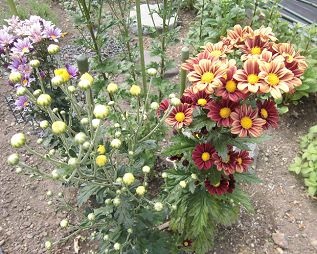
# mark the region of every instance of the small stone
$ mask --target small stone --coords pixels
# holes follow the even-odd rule
[[[317,249],[317,239],[312,239],[310,242],[313,247]]]
[[[6,241],[2,240],[0,242],[0,246],[4,245],[4,242]]]
[[[285,234],[283,233],[277,232],[272,234],[272,238],[275,244],[279,246],[284,249],[286,249],[288,247],[288,243],[285,237]]]
[[[284,253],[283,249],[282,249],[278,247],[279,248],[276,248],[277,253],[279,254],[283,254]]]

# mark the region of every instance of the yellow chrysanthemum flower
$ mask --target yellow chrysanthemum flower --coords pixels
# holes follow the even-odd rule
[[[99,145],[97,149],[97,152],[101,155],[105,154],[106,153],[106,149],[104,145]]]
[[[56,76],[58,76],[62,77],[64,82],[65,82],[69,81],[70,77],[71,77],[66,68],[62,68],[54,70],[55,77]]]
[[[96,162],[97,166],[102,167],[106,165],[107,161],[108,161],[106,156],[104,155],[100,155],[96,157]]]

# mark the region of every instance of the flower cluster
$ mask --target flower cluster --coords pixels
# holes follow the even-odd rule
[[[59,50],[58,42],[60,38],[64,37],[64,33],[50,21],[48,21],[38,16],[30,16],[30,18],[25,20],[20,20],[18,17],[14,16],[6,21],[8,23],[0,29],[0,58],[4,68],[8,68],[11,72],[9,79],[10,83],[16,87],[28,87],[37,82],[36,78],[44,80],[44,79],[49,73],[49,65],[53,62],[48,62],[47,59],[48,54],[56,54]],[[15,105],[19,108],[23,108],[29,104],[24,96],[20,95]],[[65,68],[74,75],[75,71],[72,67],[66,66]]]
[[[277,39],[270,28],[261,28],[253,31],[250,27],[242,28],[237,24],[221,41],[215,44],[207,43],[196,57],[190,58],[181,67],[188,72],[188,80],[192,83],[184,92],[180,104],[174,107],[165,121],[168,125],[173,126],[176,133],[183,134],[190,131],[198,143],[192,152],[191,158],[195,166],[200,170],[211,172],[215,170],[219,172],[216,180],[205,174],[205,187],[211,195],[220,195],[233,192],[235,182],[233,174],[246,172],[253,161],[248,151],[235,148],[234,144],[229,142],[221,153],[215,149],[216,143],[212,142],[210,136],[217,132],[218,136],[224,133],[232,139],[251,138],[256,138],[262,135],[263,131],[270,127],[277,128],[278,124],[278,112],[274,100],[282,97],[283,93],[293,92],[295,88],[301,85],[300,77],[307,67],[304,57],[289,43],[276,43]],[[205,126],[199,132],[191,130],[197,126],[195,118],[205,116]],[[166,98],[160,105],[158,111],[158,117],[168,109],[170,103]],[[213,123],[212,129],[205,129]],[[222,142],[220,138],[217,142]]]

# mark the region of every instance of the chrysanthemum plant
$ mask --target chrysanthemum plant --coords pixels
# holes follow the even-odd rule
[[[211,248],[213,236],[218,225],[227,225],[235,222],[239,215],[240,207],[252,212],[252,206],[248,197],[241,187],[242,182],[258,181],[254,174],[248,172],[253,163],[248,144],[260,142],[263,138],[263,131],[271,127],[276,129],[278,125],[278,113],[274,99],[278,99],[295,88],[301,86],[300,77],[307,66],[305,58],[288,43],[276,43],[277,39],[270,28],[262,27],[256,30],[236,25],[233,30],[228,30],[227,36],[215,44],[207,43],[198,55],[188,60],[181,67],[188,71],[188,79],[192,85],[186,88],[181,99],[181,104],[174,108],[165,121],[169,125],[174,127],[174,135],[171,145],[166,149],[165,153],[174,164],[174,168],[166,172],[166,186],[167,196],[166,201],[174,208],[171,212],[170,228],[178,232],[184,248],[197,253],[205,253]],[[159,107],[163,113],[169,105],[169,100],[164,100]]]
[[[15,16],[5,22],[8,24],[0,29],[0,52],[1,66],[9,72],[9,84],[15,87],[17,91],[17,99],[15,104],[18,109],[22,109],[26,107],[33,109],[30,105],[30,101],[21,92],[24,88],[28,88],[30,92],[37,93],[39,88],[42,92],[49,93],[57,98],[54,102],[54,107],[58,107],[61,110],[67,110],[66,103],[62,94],[53,87],[51,78],[58,74],[63,77],[65,82],[77,76],[77,69],[68,64],[63,68],[56,70],[54,74],[52,72],[59,64],[56,55],[60,50],[59,41],[65,34],[51,22],[44,19],[38,16],[32,16],[28,19],[22,20]]]
[[[92,87],[95,79],[83,69],[88,65],[80,61],[79,68],[81,75],[76,86],[62,80],[55,86],[65,94],[71,105],[70,112],[81,125],[81,132],[76,132],[72,127],[71,118],[67,119],[63,113],[54,111],[51,106],[55,98],[43,92],[36,97],[26,89],[25,94],[31,102],[48,115],[50,120],[41,122],[40,127],[49,131],[60,140],[60,149],[53,150],[37,149],[31,147],[29,137],[22,133],[15,134],[11,139],[11,146],[23,152],[23,148],[28,153],[49,163],[50,167],[26,164],[16,152],[7,159],[10,164],[16,166],[18,171],[36,177],[47,178],[59,181],[65,184],[79,187],[78,199],[78,205],[83,207],[84,213],[79,224],[65,219],[61,223],[61,227],[68,229],[71,236],[87,231],[92,233],[92,238],[99,241],[101,253],[165,253],[169,253],[171,238],[157,227],[164,221],[166,209],[159,199],[151,190],[151,185],[157,175],[153,170],[158,153],[158,140],[162,139],[162,131],[164,120],[174,107],[169,107],[161,120],[157,120],[156,113],[159,103],[150,101],[149,96],[153,79],[157,74],[156,69],[149,69],[147,73],[148,83],[147,95],[138,85],[129,86],[112,83],[107,84],[105,89],[100,92],[97,100],[92,98]],[[57,239],[48,239],[45,245],[47,249],[52,249],[54,244],[60,241]],[[41,145],[43,139],[36,141]]]

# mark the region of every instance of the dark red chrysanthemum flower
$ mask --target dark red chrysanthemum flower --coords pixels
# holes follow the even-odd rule
[[[222,195],[228,192],[229,186],[229,180],[222,176],[218,184],[212,185],[209,180],[206,179],[205,182],[205,186],[208,191],[211,195]]]
[[[207,116],[216,122],[217,122],[218,127],[219,126],[229,127],[232,123],[232,119],[230,118],[230,114],[234,111],[238,104],[228,100],[227,101],[223,100],[221,101],[212,101],[207,104],[205,108],[209,110]]]
[[[218,172],[219,171],[223,170],[226,175],[233,174],[235,171],[235,155],[231,148],[230,148],[226,156],[226,158],[222,158],[221,155],[220,157],[216,151],[213,155],[214,164],[218,167],[217,168]]]
[[[182,159],[183,155],[183,153],[181,154],[174,155],[169,157],[169,160],[174,161],[180,161]]]
[[[157,117],[160,118],[162,117],[168,108],[170,104],[169,100],[168,99],[164,99],[160,104],[158,109],[157,110]]]
[[[191,247],[192,245],[192,240],[188,239],[187,239],[183,241],[182,245],[185,247]]]
[[[235,180],[233,175],[229,175],[229,184],[227,192],[230,193],[232,193],[235,188]]]
[[[181,104],[175,107],[170,114],[165,120],[166,124],[170,125],[177,129],[179,129],[183,127],[183,126],[187,126],[191,124],[192,122],[192,116],[194,108],[190,105],[186,103],[185,104]]]
[[[195,164],[200,170],[203,169],[207,170],[211,168],[213,165],[213,161],[212,157],[215,152],[215,150],[211,144],[197,144],[192,154],[192,158]]]
[[[192,104],[192,98],[189,96],[187,96],[183,95],[180,99],[182,103]]]
[[[195,105],[203,107],[210,101],[209,93],[208,95],[205,91],[200,91],[196,93],[192,93],[191,98],[193,105]]]
[[[278,110],[277,110],[275,102],[270,100],[266,100],[262,102],[260,101],[257,102],[258,112],[258,116],[267,122],[261,127],[266,130],[267,129],[271,126],[274,128],[277,128],[278,126]]]
[[[239,173],[246,172],[251,164],[253,163],[253,159],[249,157],[249,152],[244,150],[237,152],[234,153],[235,161],[235,171]]]

